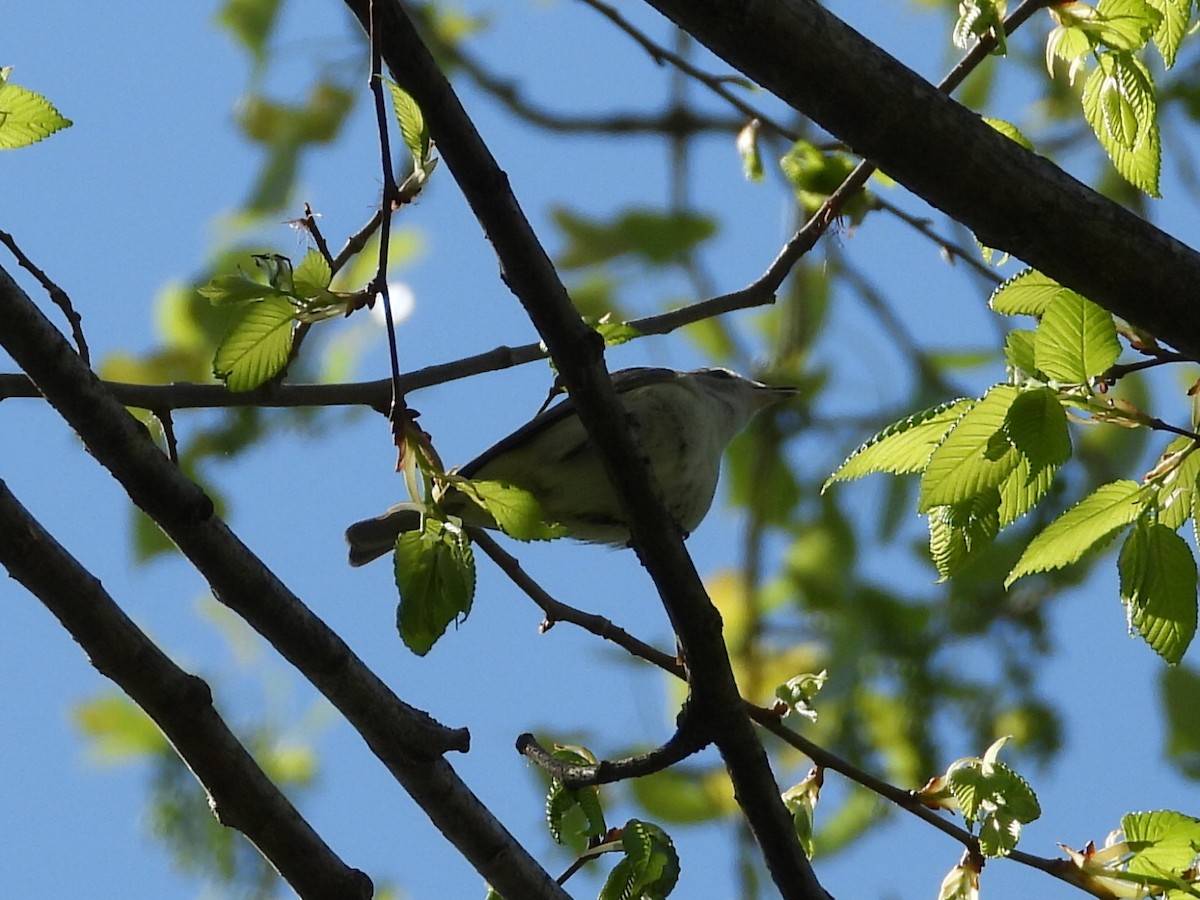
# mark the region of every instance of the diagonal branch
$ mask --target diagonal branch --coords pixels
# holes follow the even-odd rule
[[[214,709],[209,685],[179,668],[126,616],[96,578],[47,533],[0,480],[0,565],[44,604],[83,649],[92,665],[125,691],[151,717],[209,794],[213,811],[222,824],[242,831],[301,897],[371,898],[374,889],[366,874],[345,864],[324,842],[261,769]]]
[[[142,427],[101,384],[5,270],[0,267],[0,344],[26,372],[47,400],[80,435],[92,456],[113,474],[129,495],[166,533],[208,581],[216,598],[241,616],[319,689],[356,729],[374,753],[467,860],[495,887],[509,897],[564,898],[565,894],[462,781],[441,754],[449,750],[466,751],[469,739],[465,729],[449,729],[400,699],[234,535],[213,511],[211,500],[161,454]]]
[[[691,713],[718,746],[733,784],[735,795],[763,853],[770,874],[781,894],[789,899],[826,897],[799,845],[760,740],[743,710],[722,634],[720,617],[708,598],[678,528],[665,509],[659,490],[632,438],[603,363],[603,340],[581,320],[554,268],[509,187],[508,182],[405,12],[395,0],[377,0],[383,56],[396,81],[417,100],[444,159],[498,254],[503,279],[521,303],[549,349],[630,522],[634,547],[656,586],[677,634],[689,670]],[[345,0],[365,28],[371,23],[369,0]]]
[[[1200,359],[1200,307],[1191,300],[1195,284],[1200,283],[1200,254],[1128,210],[1088,188],[1048,160],[1020,147],[833,16],[814,0],[778,0],[730,4],[722,0],[646,0],[730,64],[816,122],[930,204],[972,229],[983,244],[1009,253],[1170,344],[1193,359]]]

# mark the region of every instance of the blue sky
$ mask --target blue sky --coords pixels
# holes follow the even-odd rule
[[[258,154],[234,129],[232,117],[246,78],[246,60],[212,23],[207,4],[31,4],[7,19],[2,65],[14,65],[13,81],[49,96],[76,126],[38,146],[0,156],[0,225],[73,296],[97,359],[117,350],[144,351],[156,344],[153,300],[165,284],[188,279],[230,235],[223,218],[246,194]],[[657,676],[611,662],[615,652],[563,626],[539,636],[537,612],[485,563],[473,616],[423,660],[401,649],[393,628],[394,587],[386,564],[353,571],[345,566],[341,529],[400,498],[385,426],[379,417],[337,415],[319,439],[281,433],[231,466],[209,465],[205,474],[236,500],[231,525],[401,696],[450,725],[470,726],[474,749],[450,762],[553,872],[567,863],[549,847],[536,781],[511,748],[517,733],[553,724],[563,736],[589,734],[608,747],[628,735],[668,737],[671,717]],[[127,500],[52,411],[35,401],[0,405],[0,478],[180,664],[214,681],[222,710],[235,725],[275,702],[308,724],[296,728],[322,752],[322,778],[301,809],[346,861],[419,896],[483,896],[479,878],[443,840],[349,729],[264,646],[238,659],[204,605],[205,584],[178,559],[137,566],[129,554]],[[67,717],[69,704],[108,688],[56,622],[16,584],[0,582],[8,622],[0,632],[0,678],[3,682],[0,799],[0,894],[25,897],[107,897],[200,895],[201,883],[175,872],[142,821],[146,772],[135,766],[97,768]],[[1144,645],[1126,635],[1113,566],[1104,564],[1054,612],[1056,650],[1043,675],[1067,713],[1066,747],[1054,771],[1027,772],[1042,800],[1044,818],[1029,828],[1021,848],[1054,856],[1057,842],[1100,841],[1126,810],[1166,808],[1200,812],[1195,785],[1178,779],[1161,761],[1162,726],[1155,685],[1163,666]],[[494,256],[445,171],[397,224],[422,231],[422,255],[401,274],[417,301],[399,336],[402,364],[410,369],[536,337],[497,275]],[[656,68],[582,4],[559,2],[496,4],[495,26],[476,45],[547,105],[574,111],[657,107],[663,91]],[[655,144],[544,136],[517,125],[465,83],[461,95],[540,233],[554,247],[548,206],[562,202],[596,215],[667,200],[666,155]],[[903,308],[932,343],[988,345],[996,331],[973,281],[894,223],[873,218],[856,233],[834,236],[903,298]],[[788,232],[788,209],[781,191],[744,182],[730,140],[712,137],[696,149],[697,205],[730,217],[707,260],[720,290],[734,290],[761,273]],[[589,546],[522,547],[522,560],[551,591],[670,647],[665,619],[632,554]],[[839,897],[928,898],[961,851],[925,826],[898,814],[853,851],[817,864],[822,881]],[[546,389],[546,368],[533,366],[427,390],[413,399],[448,463],[463,461],[533,413]],[[338,145],[312,154],[302,173],[300,202],[312,201],[332,242],[367,219],[378,188],[374,127],[363,102]],[[269,84],[281,97],[297,100],[314,60],[336,66],[354,53],[348,18],[337,3],[294,0],[275,47],[286,62]],[[880,0],[830,6],[925,76],[936,79],[950,57],[944,19]],[[839,383],[837,402],[846,411],[897,395],[895,354],[859,310],[835,314],[868,361]],[[727,830],[707,829],[698,845],[685,830],[681,897],[729,897],[732,883]],[[718,510],[688,543],[704,574],[735,564],[739,521]],[[997,862],[985,871],[984,895],[1056,897],[1074,893],[1039,874]],[[686,367],[700,360],[686,338],[675,336],[615,350],[611,366],[649,363]],[[666,278],[626,291],[629,307],[646,311],[663,294],[686,296],[687,283]],[[358,367],[361,378],[382,377],[387,359],[377,336]],[[1186,242],[1189,207],[1166,201],[1161,216]],[[885,495],[882,481],[851,487],[867,515]],[[264,236],[283,250],[303,248],[282,224]],[[631,3],[627,11],[665,41],[664,24]],[[894,576],[928,584],[930,572],[905,564]],[[963,380],[974,389],[1004,377],[991,369]],[[1017,83],[1008,102],[1018,112],[1034,92]],[[897,190],[893,198],[922,215],[928,208]],[[832,464],[850,447],[823,447]],[[736,319],[749,331],[754,313]]]

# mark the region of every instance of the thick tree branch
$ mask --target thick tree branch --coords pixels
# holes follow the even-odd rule
[[[508,897],[565,898],[565,894],[460,779],[441,754],[448,750],[467,750],[468,733],[440,725],[427,714],[404,703],[213,514],[211,501],[156,449],[145,430],[104,387],[4,269],[0,267],[0,345],[23,368],[49,402],[80,435],[92,456],[110,471],[136,503],[151,516],[209,582],[215,597],[240,615],[302,673],[344,714],[377,756],[451,842],[491,884]]]
[[[722,635],[720,617],[708,598],[680,535],[632,438],[604,367],[602,341],[581,319],[498,166],[410,20],[395,0],[376,0],[382,52],[395,80],[417,100],[444,159],[496,250],[503,279],[522,304],[549,349],[630,520],[633,543],[662,598],[685,655],[691,691],[691,715],[717,745],[732,779],[735,795],[760,846],[776,887],[787,898],[820,898],[826,896],[801,851],[762,746],[742,707]],[[364,28],[370,26],[370,2],[366,0],[345,0]]]
[[[180,669],[126,616],[96,578],[47,533],[0,480],[0,565],[44,604],[83,649],[94,668],[116,683],[154,720],[210,796],[214,813],[223,824],[241,831],[302,898],[371,897],[374,889],[366,874],[345,864],[323,841],[255,762],[214,708],[210,689],[204,681]]]
[[[971,229],[985,245],[1006,251],[1196,359],[1200,359],[1200,308],[1190,299],[1200,279],[1200,254],[1069,176],[1048,160],[1021,148],[836,18],[814,0],[646,0],[730,64],[816,122],[917,195]]]

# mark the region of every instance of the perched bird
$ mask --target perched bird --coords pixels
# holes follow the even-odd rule
[[[727,445],[760,409],[795,393],[794,388],[768,386],[720,367],[684,372],[663,368],[638,367],[613,373],[613,386],[629,418],[631,430],[651,466],[672,517],[686,534],[692,532],[706,515],[714,498],[721,458]],[[457,474],[469,479],[505,482],[527,491],[538,500],[544,520],[561,525],[569,537],[586,542],[626,545],[631,538],[628,524],[600,460],[570,397],[545,411],[459,469]],[[346,530],[351,566],[361,566],[392,550],[400,533],[420,529],[423,504],[408,501],[393,507],[380,517],[357,522]],[[492,517],[451,485],[439,500],[446,513],[461,517],[465,524],[495,529]]]

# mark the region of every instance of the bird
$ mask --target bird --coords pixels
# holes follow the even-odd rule
[[[740,375],[726,368],[706,368],[684,371],[655,367],[634,367],[612,374],[613,388],[628,417],[629,426],[654,473],[671,516],[686,536],[696,529],[712,505],[724,449],[758,411],[796,393],[796,388],[771,386]],[[625,546],[630,542],[630,528],[601,461],[569,397],[544,411],[455,472],[467,479],[504,482],[529,492],[538,501],[544,521],[560,525],[566,536],[584,542]],[[357,522],[346,530],[350,564],[359,567],[393,550],[401,533],[420,529],[426,504],[410,501],[394,505],[381,516]],[[443,491],[437,504],[444,513],[460,517],[465,525],[496,529],[492,516],[451,485]]]

